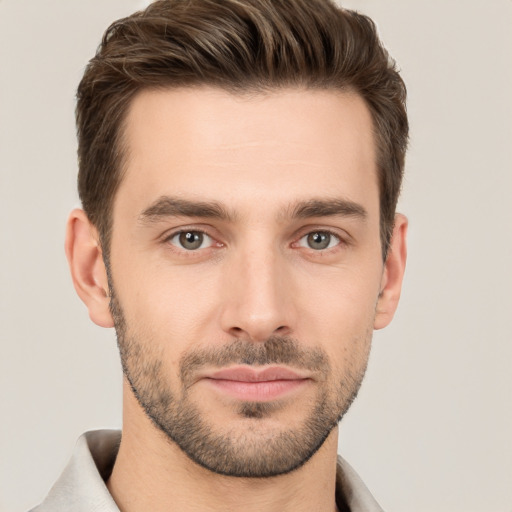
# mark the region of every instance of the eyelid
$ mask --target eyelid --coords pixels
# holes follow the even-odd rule
[[[310,234],[316,232],[323,233],[327,233],[335,237],[339,240],[341,244],[349,245],[353,242],[353,238],[348,232],[341,228],[330,226],[323,225],[319,224],[314,224],[301,227],[294,236],[294,240],[293,245],[297,244],[301,239]]]
[[[212,233],[212,229],[208,227],[193,225],[187,225],[174,228],[167,231],[159,237],[161,242],[161,243],[171,245],[175,249],[189,254],[209,249],[214,246],[222,247],[224,244],[218,240],[218,236]],[[175,244],[171,243],[172,239],[181,234],[187,232],[191,232],[200,233],[209,238],[212,243],[207,247],[194,250],[188,250]]]
[[[340,245],[344,242],[342,238],[337,234],[331,231],[323,229],[323,230],[319,229],[317,230],[313,230],[308,232],[300,237],[296,243],[301,247],[303,247],[306,249],[312,250],[316,252],[324,252],[335,248]],[[307,242],[303,245],[301,242],[312,234],[315,233],[323,233],[327,234],[333,238],[338,242],[333,245],[326,247],[322,249],[314,249],[308,246]]]
[[[219,241],[220,236],[215,228],[213,228],[209,225],[183,225],[170,229],[158,237],[163,244],[169,244],[178,251],[182,251],[189,254],[209,249],[216,246],[220,248],[225,246],[224,242]],[[292,240],[291,247],[298,247],[300,240],[312,233],[318,232],[321,233],[327,233],[337,239],[338,243],[332,247],[320,250],[316,250],[306,247],[303,248],[316,252],[324,252],[337,249],[341,246],[351,246],[354,240],[351,235],[342,228],[315,224],[303,226],[294,233]],[[189,250],[170,243],[171,239],[184,232],[196,232],[201,233],[210,238],[212,242],[209,246],[201,249]]]
[[[202,249],[206,249],[212,246],[214,242],[214,239],[206,233],[195,230],[185,230],[183,231],[179,231],[172,236],[168,238],[169,243],[173,245],[179,249],[187,251],[194,252],[198,251]],[[203,238],[202,242],[200,246],[194,249],[188,249],[182,246],[179,239],[183,233],[194,233],[201,234]],[[207,245],[203,247],[203,244]]]
[[[213,229],[209,226],[201,224],[187,224],[181,225],[168,229],[157,237],[163,241],[167,241],[168,240],[177,234],[185,232],[198,232],[207,235],[211,238],[215,239],[218,237],[212,233]]]

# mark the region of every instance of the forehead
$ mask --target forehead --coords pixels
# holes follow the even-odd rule
[[[248,204],[269,205],[324,196],[340,196],[356,201],[378,200],[375,149],[371,116],[362,98],[354,93],[326,90],[289,89],[253,94],[233,94],[216,88],[198,87],[183,89],[147,90],[137,94],[130,107],[125,123],[126,171],[116,197],[116,202],[129,202],[132,212],[141,211],[159,196],[168,195],[227,202],[234,208],[248,208]]]

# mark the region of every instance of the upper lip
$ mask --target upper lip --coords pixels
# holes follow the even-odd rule
[[[258,369],[241,366],[222,369],[205,375],[205,378],[208,378],[216,380],[227,380],[245,382],[262,382],[280,380],[301,380],[309,377],[287,368],[281,367],[269,367]]]

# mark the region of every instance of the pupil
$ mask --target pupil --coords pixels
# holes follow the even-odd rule
[[[311,248],[316,249],[324,249],[328,247],[330,242],[330,235],[327,233],[318,232],[308,235],[308,244]]]
[[[185,232],[180,235],[180,242],[183,247],[189,250],[197,249],[201,246],[203,241],[203,237],[202,233],[194,232]]]

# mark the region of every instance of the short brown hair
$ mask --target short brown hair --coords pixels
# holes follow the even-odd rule
[[[380,42],[374,23],[364,15],[337,7],[332,0],[157,0],[144,10],[113,23],[107,30],[94,58],[90,61],[78,88],[76,109],[79,165],[78,188],[84,210],[98,230],[104,253],[108,258],[114,197],[123,173],[122,127],[131,101],[140,89],[200,85],[217,86],[233,92],[264,91],[285,87],[317,88],[355,91],[365,100],[373,119],[376,144],[380,202],[380,226],[382,251],[385,259],[392,232],[396,206],[401,186],[408,135],[408,123],[405,105],[406,89],[393,61]]]

